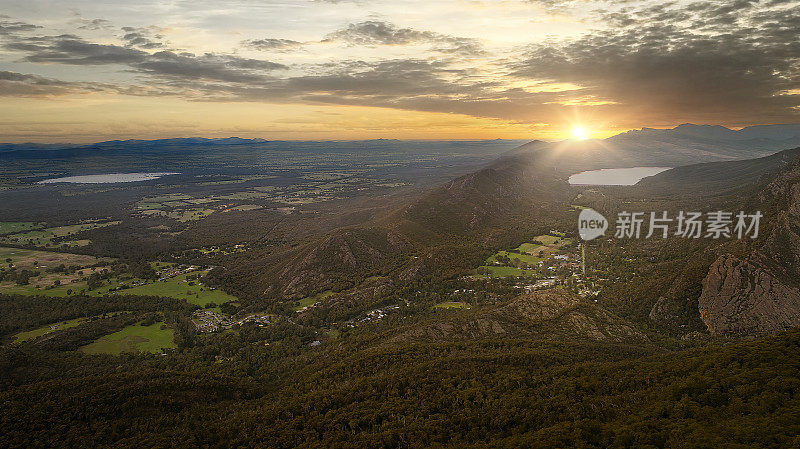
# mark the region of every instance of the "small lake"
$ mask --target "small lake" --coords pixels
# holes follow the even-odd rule
[[[620,185],[627,186],[634,185],[643,178],[657,174],[670,169],[671,167],[635,167],[631,168],[604,169],[581,172],[570,176],[568,180],[569,184],[574,185]]]
[[[158,179],[164,176],[180,174],[181,173],[161,172],[153,173],[116,173],[76,176],[56,178],[39,181],[38,184],[67,183],[92,184],[119,183],[123,183],[147,181],[151,180]]]

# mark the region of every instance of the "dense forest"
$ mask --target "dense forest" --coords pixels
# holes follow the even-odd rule
[[[145,447],[523,447],[796,447],[800,433],[800,332],[794,331],[768,339],[664,351],[658,347],[490,338],[466,342],[386,344],[376,332],[356,332],[314,349],[305,344],[304,328],[288,324],[265,333],[245,328],[240,335],[222,335],[200,342],[183,342],[183,351],[167,358],[159,355],[91,356],[36,345],[6,348],[0,354],[0,372],[4,372],[0,401],[3,405],[1,446],[6,447],[88,446]]]

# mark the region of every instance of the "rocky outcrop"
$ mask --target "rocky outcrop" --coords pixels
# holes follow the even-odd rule
[[[699,300],[699,308],[702,319],[706,324],[710,333],[717,335],[757,336],[774,333],[800,325],[800,291],[796,287],[785,284],[769,271],[756,265],[750,261],[731,256],[723,256],[712,265],[707,276],[703,282],[703,290]]]
[[[717,335],[757,336],[774,333],[794,327],[800,326],[800,163],[795,161],[759,194],[757,204],[767,212],[763,224],[766,231],[746,257],[722,255],[711,266],[703,282],[703,290],[698,302],[700,314],[710,333]]]

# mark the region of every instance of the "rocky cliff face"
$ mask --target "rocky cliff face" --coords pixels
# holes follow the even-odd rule
[[[753,246],[753,250],[745,257],[722,255],[711,266],[702,284],[703,288],[698,303],[701,318],[713,335],[758,336],[777,332],[800,325],[800,162],[796,161],[759,194],[757,204],[766,211],[761,228],[767,232]]]
[[[708,276],[703,280],[703,290],[699,302],[700,313],[710,332],[715,335],[731,334],[749,336],[754,336],[774,333],[800,325],[800,290],[779,280],[770,270],[761,267],[749,260],[742,260],[733,256],[723,256],[711,266]]]

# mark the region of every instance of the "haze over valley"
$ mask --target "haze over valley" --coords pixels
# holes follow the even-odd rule
[[[800,58],[797,1],[529,1],[241,0],[206,2],[0,0],[0,307],[0,447],[230,448],[788,448],[800,445]]]

